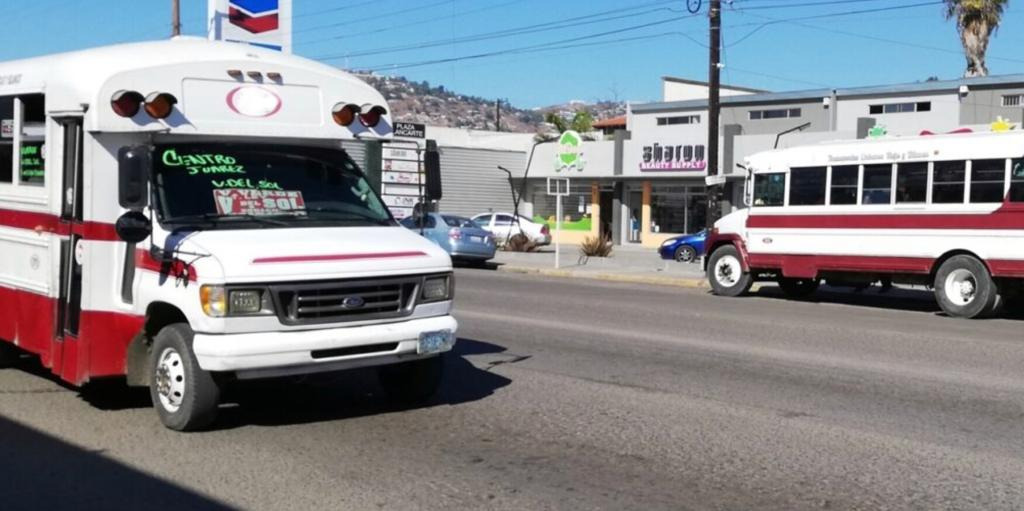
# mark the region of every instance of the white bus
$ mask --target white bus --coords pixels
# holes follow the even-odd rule
[[[223,385],[231,380],[285,376],[376,365],[383,388],[399,400],[427,399],[439,385],[442,367],[440,354],[453,348],[457,323],[450,314],[453,289],[450,258],[440,248],[397,224],[358,166],[341,147],[342,140],[388,140],[392,130],[387,105],[380,93],[351,75],[309,60],[243,45],[182,38],[169,41],[114,46],[0,64],[0,364],[30,353],[62,379],[75,385],[101,378],[125,376],[130,385],[149,386],[159,418],[169,429],[199,429],[214,421]],[[436,152],[426,155],[428,199],[440,197]]]
[[[931,286],[942,309],[951,316],[972,318],[993,313],[1001,303],[1017,308],[1024,291],[1024,132],[1006,132],[910,137],[821,144],[759,153],[744,162],[751,176],[747,188],[751,207],[731,214],[718,221],[708,243],[707,274],[714,293],[733,297],[746,293],[754,280],[774,280],[788,296],[803,296],[815,291],[821,281],[840,286],[866,285],[879,281]]]

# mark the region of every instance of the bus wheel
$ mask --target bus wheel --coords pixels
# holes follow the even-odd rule
[[[958,255],[949,259],[942,264],[936,274],[934,285],[936,298],[941,308],[950,316],[965,318],[975,318],[991,314],[997,306],[998,296],[996,286],[987,269],[978,259],[967,255]]]
[[[20,356],[19,350],[13,345],[0,339],[0,368],[10,367],[16,364]]]
[[[150,355],[150,373],[152,377],[150,388],[151,399],[163,424],[170,429],[180,431],[192,431],[206,427],[215,420],[219,403],[220,389],[210,373],[201,370],[191,348],[194,333],[186,323],[176,323],[165,327],[155,336]]]
[[[738,251],[733,245],[725,245],[715,250],[711,256],[707,268],[707,277],[711,286],[713,293],[720,296],[736,297],[745,294],[751,287],[753,279],[749,273],[743,271]]]
[[[437,391],[442,381],[444,360],[442,355],[437,355],[429,358],[378,367],[377,372],[378,380],[388,396],[395,401],[408,404],[418,404],[428,401]]]
[[[681,262],[686,263],[693,262],[696,258],[696,250],[692,247],[688,245],[683,245],[676,249],[674,254],[674,258],[677,262]]]
[[[783,277],[778,280],[778,285],[785,295],[792,298],[804,298],[814,293],[820,285],[820,279],[810,279],[788,278]]]

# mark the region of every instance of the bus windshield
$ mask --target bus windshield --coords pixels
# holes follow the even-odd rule
[[[158,217],[161,223],[173,226],[200,226],[205,229],[232,229],[274,227],[364,226],[395,225],[392,216],[357,166],[343,150],[278,145],[248,145],[201,143],[157,144],[153,157],[153,179]]]

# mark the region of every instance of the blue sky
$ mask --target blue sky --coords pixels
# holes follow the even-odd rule
[[[294,0],[294,53],[337,65],[402,75],[460,92],[490,98],[506,98],[519,107],[543,106],[578,99],[658,100],[663,74],[701,80],[707,78],[707,0],[699,16],[689,16],[685,0],[561,0]],[[963,73],[964,63],[955,26],[943,18],[941,4],[924,0],[734,0],[726,3],[723,15],[724,58],[723,82],[777,91],[832,86],[853,86],[920,81],[932,76],[955,78]],[[0,35],[0,61],[114,43],[164,38],[169,34],[170,0],[4,0],[0,11],[6,28]],[[1024,7],[1008,8],[1001,28],[990,44],[987,64],[992,74],[1024,73],[1024,32]],[[184,33],[202,35],[205,27],[206,0],[182,0]],[[537,26],[532,33],[518,33],[460,43],[458,39],[572,19],[586,24]],[[416,66],[410,64],[495,53],[488,57]],[[501,53],[524,47],[536,48],[527,52]],[[851,11],[874,11],[840,16]]]

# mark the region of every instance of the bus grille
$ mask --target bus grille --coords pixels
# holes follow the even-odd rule
[[[402,317],[411,314],[422,280],[422,276],[397,278],[348,280],[298,284],[287,284],[271,286],[279,318],[283,324],[292,325],[373,320]]]

